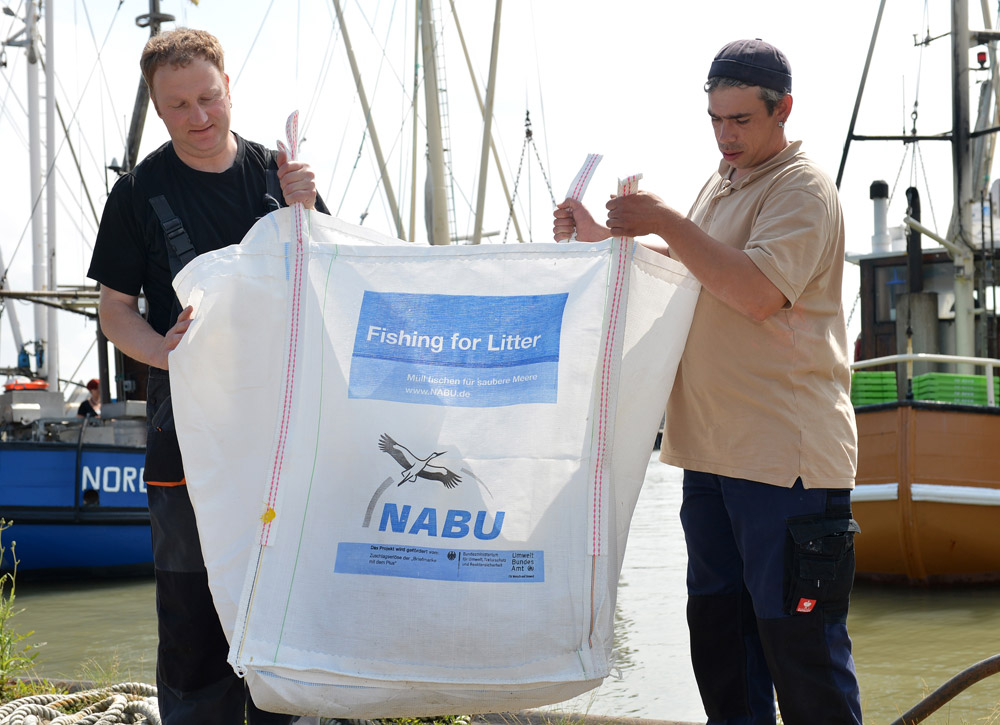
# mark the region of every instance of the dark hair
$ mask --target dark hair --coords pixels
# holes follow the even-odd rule
[[[773,115],[774,111],[783,98],[788,94],[784,92],[761,86],[755,86],[737,79],[716,76],[709,79],[704,86],[706,93],[710,93],[721,86],[743,88],[756,87],[758,90],[758,96],[764,103],[767,109],[768,115]]]

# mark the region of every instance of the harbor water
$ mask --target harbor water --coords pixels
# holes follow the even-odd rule
[[[600,715],[705,722],[689,661],[684,580],[686,559],[678,515],[681,496],[680,471],[659,463],[653,456],[633,519],[619,587],[616,619],[617,670],[600,688],[552,709]],[[889,723],[962,669],[1000,652],[1000,587],[929,590],[877,586],[863,583],[856,584],[849,621],[866,722]],[[12,620],[13,629],[22,633],[34,630],[26,641],[43,642],[36,659],[38,673],[51,679],[128,680],[154,681],[156,630],[153,580],[149,579],[79,583],[18,583],[15,608],[23,610]],[[934,725],[1000,722],[1000,674],[976,684],[926,721]]]

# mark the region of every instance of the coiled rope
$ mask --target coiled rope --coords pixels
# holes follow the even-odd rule
[[[112,725],[140,723],[160,725],[157,701],[157,691],[155,686],[142,683],[130,682],[69,694],[43,694],[24,697],[0,706],[0,725]],[[77,712],[68,713],[64,711],[73,709]]]

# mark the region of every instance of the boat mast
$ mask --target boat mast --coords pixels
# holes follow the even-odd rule
[[[415,230],[417,183],[418,139],[419,120],[418,115],[419,67],[420,39],[420,6],[421,0],[415,0],[414,25],[413,89],[411,97],[412,109],[412,152],[409,227],[409,239],[415,241]]]
[[[135,168],[138,160],[138,154],[145,123],[149,100],[149,89],[144,78],[140,77],[131,120],[126,142],[123,164],[118,171],[123,174],[128,172]],[[161,24],[165,22],[171,22],[176,19],[173,15],[160,13],[160,0],[149,0],[149,13],[136,17],[136,26],[149,28],[151,38],[160,33]],[[102,385],[102,391],[106,389]]]
[[[861,102],[865,87],[884,10],[887,0],[881,0],[876,19],[855,103],[850,122],[848,131],[836,180],[836,185],[839,190],[842,181],[851,142],[855,137],[855,128]]]
[[[518,241],[523,243],[523,239],[516,212],[499,156],[494,139],[490,134],[490,146],[510,215]],[[485,109],[480,91],[457,12],[453,0],[449,0],[457,33],[464,55],[471,82],[481,113],[485,113]]]
[[[956,355],[971,357],[975,355],[973,289],[974,285],[974,267],[970,235],[971,225],[972,185],[970,160],[969,105],[969,59],[970,36],[968,21],[968,0],[952,0],[952,64],[953,124],[952,143],[955,219],[953,239],[958,248],[954,254],[955,326]],[[972,373],[971,366],[959,366],[959,373]]]
[[[382,183],[384,188],[399,238],[405,241],[406,235],[388,174],[371,111],[361,78],[342,12],[339,0],[334,0],[334,6],[359,96],[378,165]]]
[[[20,366],[20,358],[24,350],[24,343],[21,330],[16,311],[16,307],[12,304],[7,304],[4,299],[0,304],[0,313],[7,313],[14,343],[19,356],[19,368]],[[0,249],[0,291],[8,291],[8,287],[6,274],[7,266]],[[2,45],[9,45],[13,47],[24,47],[25,43],[17,40],[19,33],[3,41]],[[13,16],[13,12],[5,8],[5,14]]]
[[[490,64],[485,106],[483,113],[483,137],[480,161],[480,175],[474,224],[473,244],[479,244],[481,240],[486,188],[488,175],[491,134],[491,126],[496,86],[496,75],[502,0],[496,0]]]
[[[26,4],[25,27],[25,44],[28,62],[27,73],[29,144],[29,186],[32,203],[31,218],[33,271],[32,278],[33,290],[44,290],[47,282],[43,210],[41,202],[42,182],[40,144],[39,59],[37,49],[38,32],[37,23],[37,0],[32,0]],[[47,317],[45,309],[39,304],[33,307],[34,317],[34,331],[37,375],[42,378],[47,375],[48,366],[45,353],[47,342]]]
[[[432,190],[431,225],[430,243],[436,245],[445,245],[450,243],[450,233],[448,221],[447,195],[441,122],[439,91],[435,46],[435,36],[431,4],[431,0],[420,0],[421,15],[420,19],[424,68],[425,106],[426,104],[428,148]]]
[[[46,190],[46,217],[48,289],[53,292],[58,292],[56,254],[56,187],[54,171],[56,156],[55,129],[56,110],[55,105],[55,65],[54,54],[55,50],[53,0],[47,0],[45,5],[46,57],[45,75],[46,103],[46,155],[47,167],[45,180]],[[47,358],[49,390],[59,390],[59,370],[60,366],[58,324],[58,307],[47,307],[47,329],[48,335]]]

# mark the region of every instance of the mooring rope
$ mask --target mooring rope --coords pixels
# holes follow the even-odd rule
[[[140,723],[160,725],[161,721],[158,712],[156,686],[143,683],[130,682],[69,694],[42,694],[23,697],[0,706],[0,725],[112,725]]]

